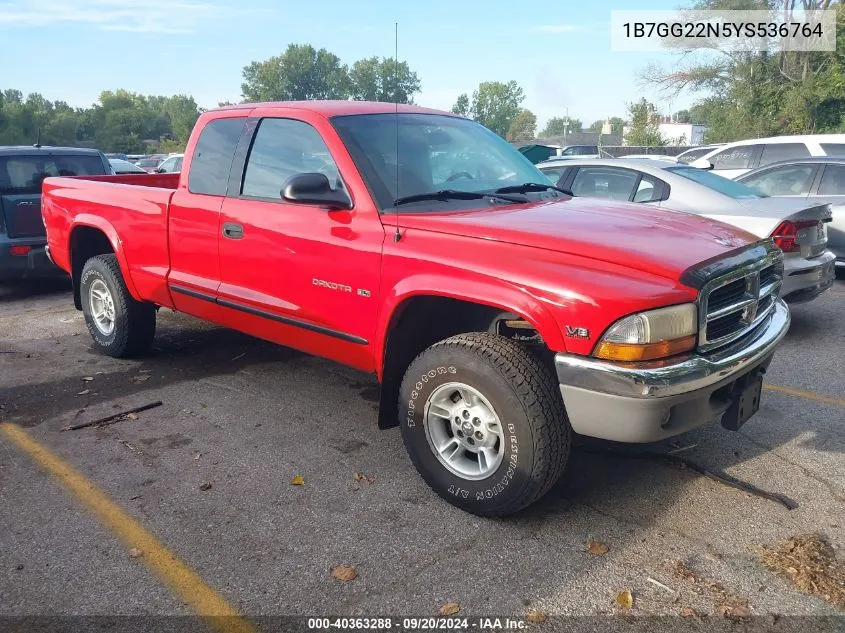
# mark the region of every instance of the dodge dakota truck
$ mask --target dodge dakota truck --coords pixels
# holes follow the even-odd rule
[[[574,197],[552,185],[524,156],[482,125],[452,114],[412,106],[359,102],[311,102],[238,105],[202,113],[189,140],[181,173],[46,179],[42,188],[49,257],[72,276],[75,306],[82,311],[96,348],[117,358],[145,353],[154,338],[157,308],[166,307],[375,374],[381,383],[380,427],[399,426],[411,460],[430,488],[456,506],[485,517],[509,515],[539,499],[562,475],[574,433],[628,443],[657,441],[715,420],[736,430],[758,410],[763,375],[789,325],[789,311],[779,296],[784,256],[774,244],[719,222],[683,213]]]

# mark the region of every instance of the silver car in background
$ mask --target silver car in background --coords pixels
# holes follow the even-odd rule
[[[835,276],[835,255],[827,247],[826,225],[832,218],[830,205],[800,198],[767,197],[743,184],[682,163],[645,159],[571,159],[563,165],[559,162],[541,163],[536,165],[558,186],[580,197],[593,197],[647,204],[672,211],[682,211],[701,215],[739,227],[761,238],[771,237],[784,253],[784,276],[780,295],[789,302],[809,301],[833,286]]]
[[[837,256],[836,267],[845,274],[845,157],[808,157],[778,162],[755,170],[737,178],[737,182],[741,182],[766,195],[802,199],[815,203],[830,203],[832,212],[832,222],[827,226],[828,248]]]

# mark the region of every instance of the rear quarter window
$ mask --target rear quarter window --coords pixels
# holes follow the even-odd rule
[[[810,152],[804,143],[773,143],[764,145],[760,162],[760,166],[766,165],[783,160],[802,158],[810,156]]]
[[[236,148],[244,126],[245,117],[215,119],[206,124],[201,133],[193,153],[188,180],[188,188],[193,193],[224,196],[227,192],[229,175]]]
[[[827,156],[845,156],[845,143],[822,143],[821,146],[822,149]]]
[[[829,165],[825,166],[818,190],[818,195],[845,195],[845,165]]]
[[[712,151],[712,148],[701,148],[699,149],[689,150],[678,156],[678,161],[684,163],[690,163],[699,158]]]
[[[568,172],[570,168],[561,166],[555,166],[553,167],[539,167],[540,171],[554,184],[557,185],[564,177]]]
[[[709,159],[716,170],[747,169],[751,167],[751,161],[759,145],[741,145],[722,150]]]

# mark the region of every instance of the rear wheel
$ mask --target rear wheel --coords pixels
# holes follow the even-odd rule
[[[106,354],[115,357],[129,357],[141,354],[148,350],[154,338],[156,320],[155,305],[136,301],[128,291],[115,255],[107,254],[91,258],[84,265],[80,280],[80,294],[82,301],[82,309],[87,327],[96,346]]]
[[[399,413],[404,443],[415,466],[429,486],[442,497],[462,509],[484,516],[503,516],[515,513],[540,498],[561,476],[568,456],[571,432],[556,381],[547,367],[518,343],[490,333],[474,333],[455,336],[432,346],[415,359],[406,372],[400,392]]]

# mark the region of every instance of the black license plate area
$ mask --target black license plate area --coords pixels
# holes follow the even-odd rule
[[[722,419],[722,427],[731,430],[737,430],[759,410],[763,378],[762,372],[754,372],[737,382],[731,395],[732,402]]]

